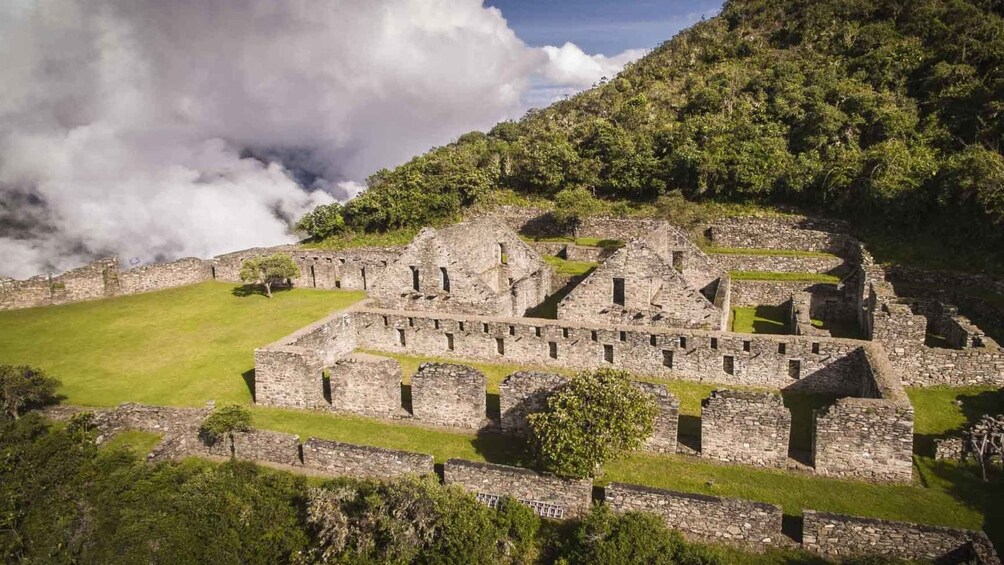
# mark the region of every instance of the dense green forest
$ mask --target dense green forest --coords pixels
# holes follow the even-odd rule
[[[667,193],[680,190],[689,200],[789,205],[912,233],[926,231],[986,253],[1004,245],[1004,164],[1000,148],[1004,129],[1004,3],[994,0],[730,0],[719,16],[693,26],[597,87],[484,133],[474,131],[392,170],[381,170],[368,179],[369,189],[340,210],[339,229],[374,231],[431,223],[456,216],[465,207],[489,199],[501,189],[551,198],[564,189],[584,188],[605,199],[650,202]]]

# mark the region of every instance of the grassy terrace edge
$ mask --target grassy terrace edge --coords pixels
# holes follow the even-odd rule
[[[724,247],[706,246],[702,248],[705,253],[719,255],[771,256],[782,257],[821,258],[837,258],[838,256],[832,253],[789,249],[747,248],[734,248]]]
[[[741,281],[784,282],[794,282],[817,283],[835,284],[840,282],[841,278],[833,275],[817,273],[795,272],[751,271],[730,271],[729,274],[732,280]]]

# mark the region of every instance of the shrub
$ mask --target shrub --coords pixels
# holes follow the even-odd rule
[[[234,433],[243,432],[251,430],[252,413],[246,408],[236,404],[229,404],[216,408],[205,418],[200,427],[199,432],[200,436],[209,443],[215,443],[223,439],[227,440],[229,449],[232,457],[234,456]]]
[[[0,365],[0,405],[2,405],[3,416],[17,420],[25,410],[56,402],[56,390],[61,384],[59,380],[48,376],[40,370],[27,366]]]
[[[549,398],[545,411],[529,415],[531,446],[543,469],[561,476],[572,477],[590,477],[602,463],[620,456],[627,451],[640,447],[645,439],[653,433],[656,410],[654,400],[634,386],[626,372],[610,369],[602,369],[592,373],[582,372]]]

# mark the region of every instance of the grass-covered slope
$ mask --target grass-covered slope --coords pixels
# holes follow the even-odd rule
[[[221,402],[249,402],[254,349],[269,343],[362,298],[364,293],[302,289],[276,292],[271,300],[260,294],[249,294],[229,283],[209,282],[157,292],[61,306],[0,312],[0,364],[25,364],[40,367],[63,382],[60,392],[67,402],[90,405],[113,405],[127,401],[169,405],[200,405],[211,398]]]
[[[494,199],[501,187],[535,198],[550,198],[565,188],[584,187],[604,198],[649,202],[677,188],[691,199],[786,204],[842,215],[864,226],[879,227],[893,233],[934,231],[980,258],[996,253],[1004,239],[1004,159],[1002,155],[1004,80],[1004,8],[990,0],[730,0],[721,15],[693,26],[659,47],[608,82],[514,122],[503,122],[486,133],[472,132],[390,171],[380,171],[369,179],[369,189],[343,210],[348,229],[369,230],[421,225],[457,214],[465,206]]]

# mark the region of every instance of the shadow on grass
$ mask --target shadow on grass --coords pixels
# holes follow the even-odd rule
[[[231,294],[236,297],[263,296],[267,296],[264,289],[261,285],[253,284],[236,286],[231,290]],[[292,289],[292,285],[275,285],[272,289],[272,295],[282,292],[287,292]]]
[[[926,486],[947,483],[944,487],[952,496],[984,516],[983,528],[999,553],[1004,549],[1004,474],[999,465],[993,466],[989,482],[982,481],[978,466],[944,461],[935,461],[929,458],[915,457],[916,467],[922,483]]]
[[[813,394],[783,391],[784,406],[788,409],[792,416],[789,443],[789,455],[801,462],[807,452],[811,451],[813,415],[814,410],[831,405],[835,402],[837,396],[833,395]]]
[[[253,403],[256,401],[255,390],[255,369],[252,368],[241,375],[247,387]]]
[[[961,435],[962,431],[976,422],[984,414],[999,414],[1004,412],[1004,389],[985,391],[973,394],[961,393],[955,396],[954,400],[959,406],[965,421],[962,425],[939,434],[914,434],[914,451],[918,456],[933,457],[935,453],[935,440],[950,437],[957,437]]]
[[[471,444],[477,453],[484,457],[487,462],[492,463],[528,467],[533,468],[533,462],[528,453],[527,445],[525,440],[508,434],[504,434],[494,431],[486,431],[482,430],[471,440]]]
[[[762,334],[791,334],[787,321],[790,309],[784,306],[778,306],[760,305],[755,307],[753,325],[753,333]]]

